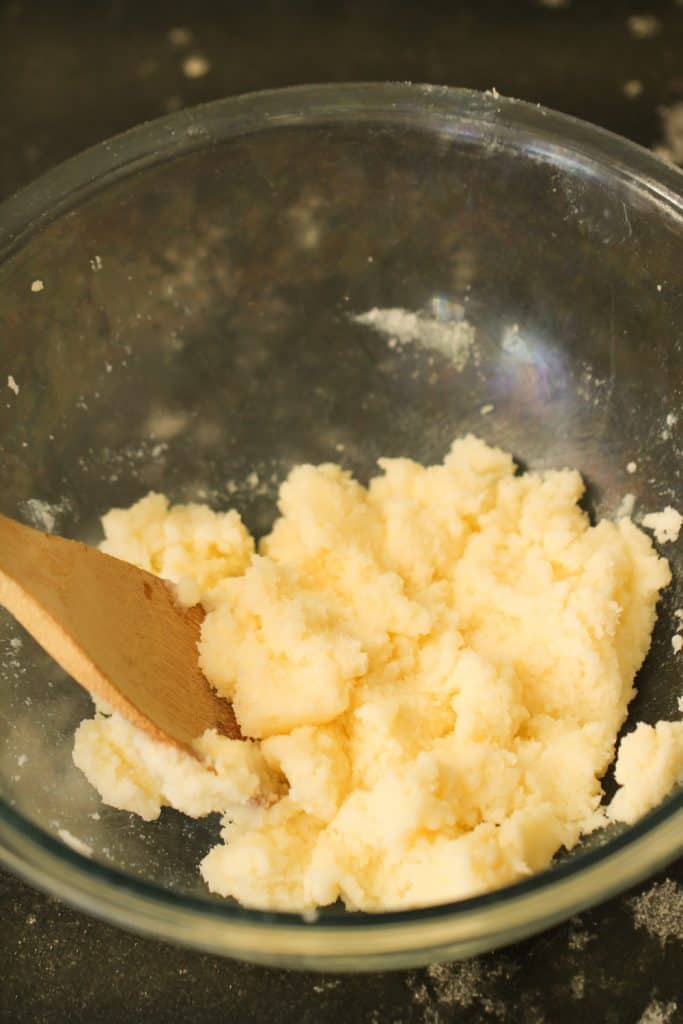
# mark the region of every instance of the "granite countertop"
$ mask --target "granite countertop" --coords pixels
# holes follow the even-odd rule
[[[678,0],[482,0],[471,2],[424,0],[405,11],[389,0],[258,2],[249,5],[118,0],[66,0],[59,4],[0,0],[0,200],[66,157],[132,125],[182,107],[233,93],[314,81],[407,80],[491,88],[585,118],[683,161],[683,4]],[[88,917],[0,872],[2,910],[0,1020],[10,1022],[173,1021],[312,1022],[348,1020],[362,1024],[438,1024],[442,1022],[503,1021],[560,1024],[584,1018],[618,1024],[669,1024],[683,1020],[683,863],[682,859],[649,882],[538,937],[475,959],[421,970],[353,976],[304,974],[254,967],[137,938]]]

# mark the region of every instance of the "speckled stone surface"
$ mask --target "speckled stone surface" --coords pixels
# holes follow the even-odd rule
[[[0,4],[0,200],[64,158],[123,129],[177,108],[236,92],[315,81],[409,80],[488,88],[553,107],[603,125],[648,146],[677,145],[667,132],[668,112],[683,99],[683,4],[674,0],[481,0],[477,3],[425,0],[402,11],[390,0],[232,4],[110,0],[52,3],[8,1]],[[474,960],[421,970],[358,976],[315,975],[258,968],[170,947],[130,935],[78,913],[5,874],[0,874],[1,936],[0,1022],[216,1021],[387,1024],[439,1024],[452,1021],[570,1022],[582,1019],[620,1024],[670,1024],[683,1020],[683,860],[649,882],[538,937]]]

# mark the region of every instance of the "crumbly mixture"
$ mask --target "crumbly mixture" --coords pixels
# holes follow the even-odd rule
[[[616,779],[620,786],[607,811],[611,818],[631,824],[664,798],[677,782],[683,782],[683,721],[660,721],[654,726],[641,723],[621,741],[615,773]]]
[[[669,505],[663,511],[648,514],[643,517],[643,526],[653,531],[657,540],[661,544],[677,542],[683,523],[683,514]]]
[[[223,812],[221,841],[202,860],[201,872],[211,890],[251,906],[301,911],[342,899],[350,909],[373,910],[419,906],[461,898],[511,882],[547,865],[555,853],[606,822],[600,779],[615,755],[615,741],[634,691],[632,682],[649,646],[659,591],[671,580],[667,561],[657,556],[648,537],[627,518],[592,526],[578,504],[584,484],[576,471],[516,474],[511,456],[470,436],[455,442],[442,465],[426,467],[404,458],[380,460],[381,473],[365,488],[337,465],[297,466],[279,490],[279,519],[257,548],[235,512],[217,513],[198,505],[170,507],[166,497],[152,493],[128,510],[114,510],[104,517],[105,551],[176,581],[185,602],[202,601],[206,611],[199,648],[200,665],[213,686],[233,703],[246,742],[207,734],[197,743],[201,761],[150,739],[115,714],[99,713],[77,731],[74,758],[106,802],[152,820],[166,803],[192,816]],[[629,822],[662,798],[683,767],[681,724],[661,723],[655,730],[643,725],[623,741],[617,772],[622,788],[609,809],[610,817]]]

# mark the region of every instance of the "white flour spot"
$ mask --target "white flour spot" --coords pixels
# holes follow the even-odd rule
[[[482,416],[488,415],[493,412],[495,408],[493,404],[486,404],[482,405],[479,411]]]
[[[211,67],[210,62],[204,57],[200,55],[192,55],[185,58],[182,62],[182,71],[185,76],[193,79],[205,76],[209,71]]]
[[[568,936],[568,948],[574,951],[581,951],[585,949],[588,944],[596,938],[595,934],[591,933],[586,929],[581,926],[579,918],[572,922],[572,926]]]
[[[24,501],[24,509],[33,526],[45,532],[52,532],[55,525],[55,515],[53,507],[49,503],[32,498]]]
[[[20,389],[14,377],[10,374],[7,378],[7,386],[15,395],[19,396]]]
[[[672,636],[671,641],[672,647],[674,654],[680,653],[683,648],[683,636],[679,633],[677,633]]]
[[[26,754],[20,754],[17,759],[17,763],[18,767],[23,768],[26,764],[28,762],[28,758]]]
[[[18,651],[22,649],[23,645],[23,640],[19,637],[14,637],[10,639],[9,644],[13,651]]]
[[[323,978],[312,985],[312,989],[316,994],[320,994],[338,989],[342,983],[340,979],[330,978]]]
[[[585,990],[585,973],[581,971],[574,975],[570,981],[570,991],[573,998],[579,1000],[584,998]]]
[[[40,279],[35,279],[31,284],[31,291],[34,293],[41,292],[44,288],[44,282]]]
[[[652,1000],[647,1007],[639,1019],[637,1024],[670,1024],[674,1019],[678,1006],[676,1000],[672,1000],[666,1003],[656,1000]]]
[[[627,473],[634,474],[637,470],[637,463],[634,461],[630,461],[626,467]]]
[[[61,828],[56,833],[63,842],[77,852],[85,856],[92,857],[93,851],[89,845],[65,829]]]
[[[661,30],[661,22],[654,14],[636,14],[627,18],[627,27],[632,36],[639,39],[651,38],[657,35]]]
[[[640,96],[643,92],[643,83],[637,79],[631,79],[624,82],[622,89],[624,95],[630,99],[634,99]]]
[[[94,257],[89,260],[90,265],[93,271],[96,272],[101,270],[103,266],[102,260],[99,255],[95,255]]]
[[[429,966],[426,971],[409,975],[407,982],[413,1001],[423,1008],[423,1024],[439,1024],[442,1020],[455,1018],[458,1009],[476,1008],[479,1012],[476,1018],[505,1020],[509,1009],[508,1004],[493,994],[499,981],[509,981],[517,970],[516,966],[500,960],[492,961],[483,956],[467,960]]]
[[[366,313],[358,315],[353,318],[356,322],[370,327],[403,345],[413,343],[425,349],[437,352],[449,358],[458,372],[464,369],[469,359],[472,347],[475,341],[475,330],[462,316],[450,319],[443,319],[423,313],[417,313],[399,308],[384,309],[374,308]]]
[[[650,935],[657,938],[664,947],[670,938],[683,942],[683,887],[670,878],[651,886],[649,890],[629,901],[633,913],[634,923],[637,928],[645,928]]]

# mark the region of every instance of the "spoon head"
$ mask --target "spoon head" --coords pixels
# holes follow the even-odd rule
[[[199,668],[197,646],[204,613],[200,606],[185,608],[179,605],[170,586],[160,578],[78,542],[36,531],[0,516],[0,600],[63,668],[92,694],[158,740],[169,741],[192,752],[192,742],[210,728],[232,738],[242,738],[231,705],[214,692]]]

